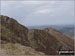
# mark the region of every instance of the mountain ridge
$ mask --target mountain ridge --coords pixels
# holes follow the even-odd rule
[[[11,42],[9,43],[18,43],[23,45],[24,46],[28,46],[36,50],[37,51],[39,51],[45,53],[47,55],[54,55],[58,54],[57,51],[62,50],[73,50],[74,48],[73,44],[74,46],[74,44],[72,39],[70,39],[62,34],[61,35],[60,32],[54,29],[50,28],[44,29],[45,30],[35,29],[29,29],[26,27],[20,24],[15,20],[14,19],[7,16],[0,15],[0,20],[1,20],[0,24],[1,28],[0,37],[1,35],[1,40],[8,42],[7,43]],[[65,44],[66,45],[63,44],[64,42]],[[58,32],[59,34],[57,34]]]

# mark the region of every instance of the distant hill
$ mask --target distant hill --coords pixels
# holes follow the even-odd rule
[[[32,29],[39,29],[50,28],[50,27],[58,30],[58,31],[71,38],[74,39],[74,25],[45,25],[41,26],[30,26],[27,28]]]
[[[18,55],[19,53],[19,52],[21,53],[21,54],[28,55],[28,54],[31,55],[31,54],[33,55],[37,54],[38,55],[42,55],[40,54],[45,55],[59,55],[58,51],[61,50],[74,50],[74,41],[70,38],[67,36],[62,34],[62,33],[55,29],[51,28],[47,27],[49,28],[41,29],[29,29],[26,27],[20,24],[15,20],[14,19],[7,16],[0,15],[0,20],[1,20],[0,24],[1,28],[0,32],[1,40],[1,45],[4,45],[0,48],[5,49],[9,50],[7,52],[11,50],[12,49],[13,51],[13,47],[17,49],[13,52],[12,53],[12,54],[10,53],[12,52],[6,54],[11,54],[12,56],[14,54]],[[27,48],[29,47],[29,49],[26,50],[26,49],[25,50],[21,49],[22,48],[18,49],[20,47],[22,47],[23,46],[25,48]],[[28,51],[30,48],[32,50],[32,52]],[[22,53],[20,51],[24,50],[23,51],[23,53]],[[8,47],[3,47],[6,45]],[[19,45],[17,45],[18,42]],[[26,53],[27,51],[27,54],[25,54]],[[31,53],[36,53],[34,54]],[[17,51],[19,50],[21,50],[19,51]],[[18,46],[15,46],[16,45]]]
[[[68,36],[74,39],[74,27],[66,27],[68,26],[61,28],[63,29],[58,29],[59,31]]]

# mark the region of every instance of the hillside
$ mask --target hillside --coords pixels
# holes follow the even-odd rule
[[[14,18],[10,18],[6,16],[0,16],[1,24],[0,23],[1,29],[1,39],[7,41],[7,42],[11,42],[15,43],[16,42],[26,45],[28,45],[27,35],[28,33],[28,29],[22,25],[20,24],[15,20],[12,19]]]
[[[69,26],[70,27],[65,26],[67,27],[63,27],[62,29],[58,29],[59,31],[63,33],[63,34],[72,38],[73,40],[74,38],[74,25],[73,27]]]
[[[74,47],[73,43],[74,45],[74,41],[70,38],[64,35],[60,32],[55,29],[51,28],[46,28],[45,31],[46,31],[53,36],[60,42],[64,45],[69,47],[71,49],[75,48]]]
[[[24,46],[18,43],[13,43],[15,44],[11,43],[4,43],[4,41],[0,41],[2,42],[1,47],[3,49],[0,49],[0,55],[3,55],[1,56],[6,55],[42,55],[40,56],[44,55],[44,53],[36,51],[36,50],[30,47]]]
[[[39,29],[52,28],[59,30],[58,31],[71,38],[74,39],[74,24],[70,24],[72,25],[69,24],[67,25],[47,25],[35,26],[28,26],[29,29]]]
[[[45,55],[54,55],[58,54],[58,51],[61,50],[73,50],[74,48],[74,41],[68,37],[64,35],[55,29],[51,28],[47,28],[43,30],[37,29],[30,29],[30,30],[26,27],[20,24],[15,20],[14,19],[7,16],[0,15],[0,17],[1,23],[0,21],[1,25],[0,23],[1,29],[0,35],[1,37],[1,45],[6,46],[5,45],[9,44],[7,48],[8,49],[8,51],[11,49],[13,49],[13,47],[10,48],[9,46],[13,45],[14,47],[16,45],[18,49],[21,45],[22,46],[24,46],[24,48],[28,48],[29,49],[23,51],[26,52],[28,50],[32,50],[30,49],[34,50],[33,49],[36,51],[28,51],[36,54],[32,54],[33,55],[38,54],[36,55],[40,55],[43,53]],[[17,48],[16,51],[18,55],[19,53]],[[19,47],[17,44],[17,43],[20,45]],[[20,48],[19,50],[24,50]],[[27,54],[23,53],[25,55],[29,55]],[[1,48],[4,49],[7,47],[3,47],[5,48]],[[11,53],[14,54],[14,52]],[[40,51],[41,53],[41,54],[39,53]],[[15,51],[14,49],[13,51]],[[30,55],[31,55],[30,53],[29,56]]]

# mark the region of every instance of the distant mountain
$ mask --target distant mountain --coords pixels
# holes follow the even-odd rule
[[[26,55],[25,53],[27,53],[28,56],[28,54],[31,55],[32,54],[32,55],[35,55],[35,54],[40,55],[42,54],[42,55],[44,54],[44,55],[59,55],[59,53],[58,52],[59,50],[74,50],[74,41],[70,38],[64,35],[62,33],[57,30],[52,28],[50,28],[49,27],[44,29],[29,29],[26,27],[20,24],[15,20],[14,19],[7,16],[0,15],[0,20],[2,21],[0,22],[1,30],[0,30],[0,36],[1,36],[1,45],[3,46],[1,47],[2,49],[9,50],[7,51],[7,54],[10,54],[13,55],[14,54],[14,55],[16,54],[17,56],[19,53],[20,52],[20,54],[23,54]],[[10,52],[10,53],[8,53],[8,51],[10,51],[12,49],[13,50],[14,48],[16,48],[16,50],[14,50],[14,52],[12,51],[12,53]],[[23,49],[23,48],[31,47],[30,48],[26,50],[26,49]],[[32,52],[29,51],[27,50],[31,49],[32,50]],[[19,45],[16,44],[17,42]],[[4,47],[6,45],[7,47]],[[23,51],[22,53],[20,51]],[[32,54],[32,53],[35,53],[35,54]],[[23,48],[21,49],[22,46]],[[17,45],[16,47],[15,45]],[[11,45],[12,47],[10,47]],[[18,49],[20,47],[20,49]],[[37,52],[36,54],[35,52]],[[9,43],[9,44],[8,44]],[[40,52],[40,53],[39,53]],[[30,54],[31,53],[31,54]]]
[[[37,26],[30,26],[27,28],[32,29],[39,29],[50,28],[50,27],[56,29],[60,32],[67,36],[72,38],[73,40],[74,38],[74,25],[70,24],[72,25],[49,25]]]
[[[65,27],[61,28],[63,29],[58,29],[58,30],[67,36],[68,36],[74,39],[74,27],[70,27],[72,26],[68,27],[67,26]]]

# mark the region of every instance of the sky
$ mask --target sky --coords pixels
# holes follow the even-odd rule
[[[46,25],[60,25],[64,24],[62,25],[70,24],[74,24],[74,16],[75,18],[74,12],[74,8],[75,10],[74,5],[74,1],[72,0],[67,0],[59,1],[61,0],[54,1],[56,0],[52,1],[53,0],[49,1],[29,1],[19,0],[21,1],[14,0],[10,0],[12,1],[6,0],[8,1],[1,1],[1,15],[3,15],[11,17],[15,19],[21,24],[27,26],[31,26]]]

